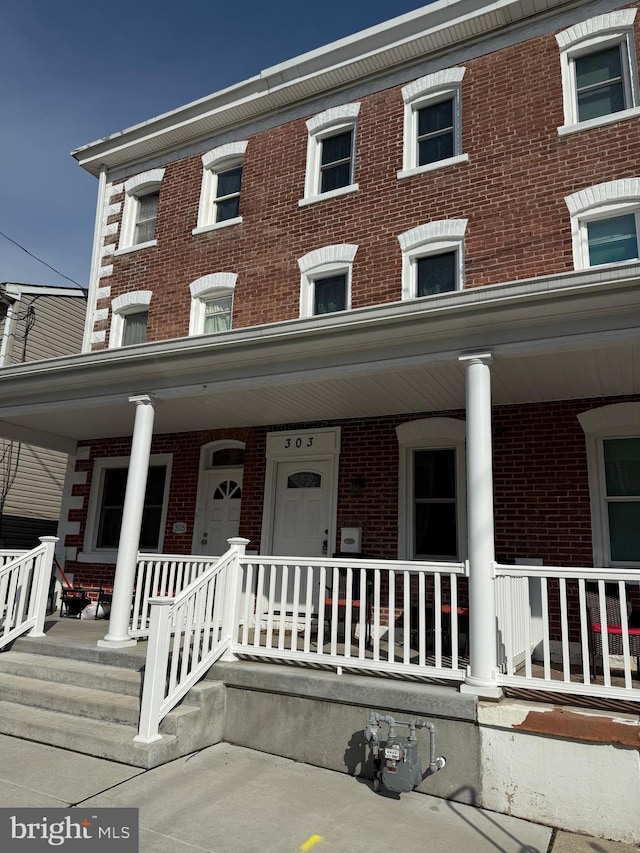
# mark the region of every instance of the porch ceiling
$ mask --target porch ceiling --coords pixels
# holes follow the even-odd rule
[[[129,396],[149,393],[158,400],[154,432],[159,433],[461,409],[465,406],[465,377],[459,356],[474,352],[491,352],[494,358],[491,370],[494,405],[640,393],[640,265],[621,271],[593,272],[479,289],[423,302],[377,307],[337,315],[231,332],[223,336],[176,340],[22,365],[0,372],[0,435],[69,452],[77,440],[131,435],[134,412]]]

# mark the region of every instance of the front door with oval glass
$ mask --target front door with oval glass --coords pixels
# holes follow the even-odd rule
[[[333,461],[318,461],[280,462],[277,467],[273,541],[272,549],[275,556],[320,556],[328,554],[329,530]]]
[[[243,468],[219,468],[203,472],[206,488],[206,495],[199,553],[210,555],[221,555],[228,550],[228,539],[238,535],[239,530]]]

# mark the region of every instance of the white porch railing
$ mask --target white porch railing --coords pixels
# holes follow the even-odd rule
[[[148,636],[151,611],[151,600],[162,597],[172,598],[178,595],[217,563],[219,558],[214,557],[169,555],[148,553],[139,553],[138,558],[130,631],[131,636],[142,638]]]
[[[139,576],[142,584],[137,588],[135,610],[139,635],[149,635],[138,740],[147,744],[159,738],[159,723],[218,658],[242,655],[267,659],[295,660],[334,667],[409,674],[461,682],[464,676],[459,657],[458,622],[442,612],[457,613],[458,579],[466,575],[466,564],[306,559],[298,561],[276,557],[245,558],[246,539],[229,540],[231,548],[218,562],[162,556],[140,555]],[[170,591],[191,573],[195,578],[174,597],[153,597],[159,578]]]
[[[53,561],[54,550],[57,537],[41,537],[39,546],[28,552],[0,551],[0,650],[22,634],[30,630],[30,636],[44,636],[44,622]]]
[[[246,540],[229,540],[230,550],[173,598],[148,598],[148,604],[151,613],[148,634],[148,645],[138,734],[134,740],[149,743],[160,738],[159,727],[161,721],[230,645],[237,607],[237,592],[239,576],[239,558],[244,551]]]
[[[630,629],[629,618],[633,588],[640,589],[640,570],[495,565],[496,598],[498,618],[498,659],[501,670],[498,675],[498,683],[505,686],[636,701],[640,701],[640,672],[636,669],[640,659],[640,626]],[[600,669],[603,675],[596,677],[596,669]]]
[[[458,620],[449,618],[458,608],[458,578],[466,575],[465,563],[440,563],[309,558],[296,559],[262,556],[243,560],[244,576],[240,616],[242,623],[237,641],[231,647],[234,653],[266,658],[285,659],[332,666],[341,671],[344,667],[394,673],[409,673],[461,681],[465,677],[459,658]]]

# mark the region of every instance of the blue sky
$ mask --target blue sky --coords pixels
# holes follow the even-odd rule
[[[424,5],[418,0],[325,0],[317,6],[294,0],[220,3],[213,0],[112,0],[108,3],[94,3],[83,0],[0,0],[0,230],[62,273],[87,286],[98,180],[81,170],[69,151],[250,77],[262,69]],[[62,286],[70,283],[0,236],[0,280]]]

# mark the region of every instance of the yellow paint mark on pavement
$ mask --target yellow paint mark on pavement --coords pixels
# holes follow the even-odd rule
[[[313,848],[317,844],[323,840],[322,836],[318,835],[312,835],[307,841],[303,843],[299,849],[301,853],[305,853]]]

